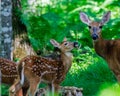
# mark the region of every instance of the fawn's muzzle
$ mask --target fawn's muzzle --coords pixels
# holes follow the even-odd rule
[[[74,47],[76,48],[80,47],[79,46],[78,42],[74,42]]]

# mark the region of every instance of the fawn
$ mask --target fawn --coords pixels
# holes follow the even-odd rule
[[[15,83],[9,88],[9,96],[20,96],[17,94],[20,93],[21,89],[21,85],[18,77],[16,81],[15,79]],[[55,47],[52,54],[45,55],[42,57],[49,59],[61,60],[60,59],[60,55],[59,54],[60,50],[56,47]],[[24,94],[20,95],[21,96],[23,95],[24,96],[26,96],[26,91],[27,93],[26,89],[27,91],[29,87],[29,82],[26,80],[22,88],[23,93]],[[38,54],[37,53],[37,55],[38,55]]]
[[[111,12],[109,11],[101,18],[103,19],[99,22],[91,21],[85,13],[83,12],[80,13],[80,17],[81,21],[89,26],[89,31],[90,29],[91,36],[93,40],[93,44],[96,52],[99,56],[103,57],[107,62],[111,70],[112,70],[116,77],[119,83],[120,81],[120,39],[116,40],[105,40],[102,38],[101,31],[102,27],[105,23],[109,21]]]
[[[2,77],[1,80],[2,78],[2,83],[8,84],[9,85],[13,84],[15,79],[16,79],[18,75],[17,76],[16,63],[13,62],[7,59],[1,58],[0,59],[0,68],[2,75],[1,73]]]
[[[37,87],[38,85],[41,81],[47,83],[49,87],[52,91],[53,93],[55,89],[55,92],[58,92],[60,84],[64,79],[66,75],[66,74],[70,68],[72,63],[72,56],[73,56],[71,52],[71,50],[78,47],[78,43],[76,42],[71,42],[67,41],[67,40],[65,37],[62,43],[59,43],[53,39],[50,40],[51,44],[56,47],[60,49],[60,59],[58,60],[41,57],[35,56],[28,56],[24,58],[19,62],[18,66],[18,70],[20,77],[20,81],[21,85],[24,85],[26,79],[28,83],[29,82],[30,85],[28,93],[30,96],[34,96],[36,92]]]
[[[4,58],[0,58],[0,66],[1,76],[0,77],[3,84],[12,85],[14,83],[18,76],[16,66],[17,68],[17,64],[16,63]],[[22,90],[21,89],[16,92],[16,96],[22,96]],[[24,87],[22,88],[24,88],[28,87],[26,86]],[[25,91],[24,89],[24,93],[27,93]]]

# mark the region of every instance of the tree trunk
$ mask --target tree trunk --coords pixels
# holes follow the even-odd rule
[[[20,18],[22,8],[21,7],[21,0],[12,0],[13,4],[13,18],[12,16],[13,20],[13,33],[14,33],[13,35],[14,39],[13,37],[14,41],[13,44],[14,48],[13,53],[13,58],[16,59],[20,59],[26,56],[27,55],[36,55],[36,54],[33,49],[31,45],[28,37],[27,30],[26,26],[19,20],[21,20],[21,16]]]
[[[1,0],[1,7],[0,10],[1,10],[0,14],[1,12],[0,17],[0,22],[1,20],[0,29],[0,57],[5,57],[3,58],[11,59],[12,44],[12,33],[13,35],[12,30],[12,1],[10,0]]]

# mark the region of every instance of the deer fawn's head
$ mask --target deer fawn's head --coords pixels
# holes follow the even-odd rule
[[[109,11],[105,14],[104,15],[102,18],[100,22],[93,21],[92,22],[89,18],[84,12],[80,12],[80,18],[82,22],[88,25],[91,35],[93,40],[98,40],[100,38],[101,34],[101,30],[103,25],[109,21],[111,12]]]
[[[69,52],[74,48],[78,48],[79,45],[78,42],[73,42],[67,41],[67,39],[65,37],[62,43],[58,43],[56,40],[52,39],[50,41],[53,46],[59,48],[61,52],[65,53],[63,52]]]

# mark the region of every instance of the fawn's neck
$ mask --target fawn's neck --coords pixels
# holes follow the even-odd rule
[[[61,59],[65,68],[65,72],[66,72],[70,69],[72,62],[72,58],[73,56],[71,52],[66,52],[64,53],[65,52],[61,53]]]

